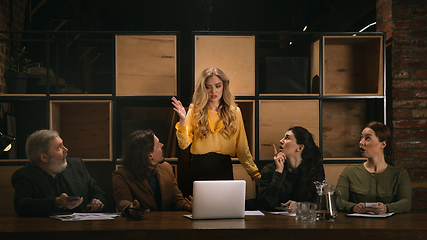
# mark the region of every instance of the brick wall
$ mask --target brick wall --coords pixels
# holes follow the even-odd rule
[[[393,128],[395,164],[406,169],[410,175],[412,181],[413,195],[412,210],[427,210],[427,0],[377,0],[377,31],[386,32],[388,46],[390,55],[391,69],[387,82],[391,88],[391,105],[392,115],[387,122]]]

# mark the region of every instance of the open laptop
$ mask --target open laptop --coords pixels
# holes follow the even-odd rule
[[[193,181],[193,200],[192,215],[184,215],[184,217],[195,219],[215,219],[238,218],[244,218],[245,214],[245,200],[246,182],[243,180],[231,180],[227,181],[219,180],[214,181]]]

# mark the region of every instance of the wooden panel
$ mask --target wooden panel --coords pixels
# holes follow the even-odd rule
[[[61,112],[60,104],[52,104],[52,102],[51,101],[50,108],[50,128],[55,130],[59,132],[60,134],[61,130],[61,124],[60,120]]]
[[[360,135],[366,123],[366,102],[324,102],[323,107],[323,158],[339,158],[360,157],[359,145]]]
[[[353,165],[351,164],[324,164],[325,176],[325,178],[328,184],[336,186],[337,184],[337,182],[341,173],[347,165]]]
[[[319,56],[320,58],[319,40],[311,44],[310,49],[311,58],[310,61],[310,81],[311,79],[310,93],[319,93],[320,69],[319,71],[320,66],[319,61],[320,61]]]
[[[144,130],[148,129],[152,130],[159,139],[164,145],[163,149],[166,158],[177,158],[177,144],[175,124],[178,122],[178,117],[171,107],[121,107],[119,119],[121,131],[120,130],[121,136],[119,136],[121,140],[121,150],[119,150],[119,157],[122,157],[124,150],[127,137],[133,132],[137,130]]]
[[[168,96],[177,96],[176,37],[173,35],[160,36],[162,35],[155,36],[116,36],[116,94],[119,96],[129,96],[133,95],[140,96],[146,95],[155,96],[159,95]]]
[[[64,145],[69,149],[68,156],[73,157],[80,157],[85,160],[111,160],[112,156],[112,124],[111,101],[105,100],[100,101],[94,100],[92,101],[51,101],[51,116],[50,125],[51,129],[58,131],[64,142]]]
[[[375,95],[382,95],[383,73],[383,61],[382,36],[345,37],[325,36],[324,39],[323,65],[324,75],[324,95],[331,95],[364,94]]]
[[[255,114],[254,116],[255,110],[254,101],[252,100],[238,100],[236,101],[238,105],[238,106],[241,110],[245,128],[246,134],[248,140],[248,144],[253,157],[254,157],[255,149],[255,120],[254,122]]]
[[[234,178],[236,180],[245,180],[246,182],[246,199],[249,199],[256,198],[256,184],[254,180],[253,182],[250,176],[242,166],[241,164],[233,164],[233,168]]]
[[[23,166],[0,166],[0,192],[2,195],[0,198],[0,215],[1,217],[6,216],[17,216],[17,215],[14,209],[13,199],[14,197],[14,189],[11,183],[11,177],[13,173],[17,170]]]
[[[255,95],[255,36],[200,36],[195,36],[195,85],[197,80],[197,79],[203,70],[210,67],[215,67],[221,69],[227,76],[230,80],[230,87],[232,95],[247,95],[251,96]]]
[[[276,100],[272,101],[266,100],[261,100],[259,109],[260,127],[260,160],[272,160],[274,155],[272,144],[280,145],[279,141],[290,127],[297,126],[302,126],[312,133],[316,144],[319,144],[319,102],[316,100]]]

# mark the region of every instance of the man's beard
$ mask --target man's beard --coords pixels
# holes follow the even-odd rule
[[[50,156],[51,158],[49,162],[47,167],[49,170],[50,171],[56,173],[60,173],[65,170],[65,169],[67,166],[67,161],[63,162],[63,160],[67,157],[67,153],[66,152],[63,159],[58,159],[51,156]]]

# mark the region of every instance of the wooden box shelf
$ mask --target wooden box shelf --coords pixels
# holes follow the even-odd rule
[[[354,158],[361,157],[358,144],[361,132],[366,124],[366,108],[367,110],[366,102],[362,101],[353,101],[349,102],[323,102],[323,158]]]
[[[117,121],[118,121],[117,125],[119,134],[117,144],[118,156],[123,158],[125,143],[128,135],[137,130],[144,130],[148,129],[152,130],[159,139],[164,145],[163,149],[165,158],[170,159],[177,159],[178,155],[177,154],[178,148],[177,144],[175,124],[180,120],[177,115],[173,110],[173,106],[162,107],[164,106],[154,106],[150,107],[140,106],[132,106],[120,105]]]
[[[255,36],[222,36],[200,35],[195,35],[195,79],[194,83],[197,84],[197,79],[203,70],[210,67],[215,67],[221,69],[227,76],[230,80],[230,89],[232,94],[238,96],[255,96]]]
[[[17,162],[22,161],[27,161],[26,153],[25,150],[27,138],[34,132],[40,129],[46,129],[49,127],[46,121],[46,114],[48,113],[45,99],[41,98],[30,98],[26,99],[20,99],[1,101],[2,106],[4,111],[6,111],[3,115],[4,119],[0,119],[2,124],[0,132],[15,137],[15,141],[12,144],[12,149],[7,152],[3,152],[0,156],[1,162],[6,161],[13,161]],[[27,94],[21,96],[27,97]]]
[[[353,99],[355,100],[337,101],[322,101],[323,110],[322,119],[323,124],[322,128],[323,142],[323,158],[327,160],[359,160],[363,159],[360,154],[359,144],[361,132],[367,123],[374,121],[384,122],[383,99]]]
[[[94,161],[112,161],[112,101],[108,100],[52,100],[50,103],[50,128],[59,132],[65,146],[69,149],[68,156],[73,157],[80,157],[84,160]]]
[[[314,39],[321,37],[315,33],[311,34],[307,33],[277,34],[261,33],[257,35],[257,62],[258,90],[260,96],[308,96],[312,94],[318,94],[320,91],[311,91],[311,85],[312,77],[313,65],[317,64],[317,70],[319,67],[319,52],[316,59],[313,55],[314,51],[310,48]],[[317,73],[313,75],[319,75]]]
[[[249,199],[256,198],[256,186],[255,181],[252,180],[250,176],[240,163],[236,164],[233,164],[233,170],[234,180],[245,180],[246,182],[246,199]]]
[[[10,105],[9,109],[16,118],[16,158],[1,157],[0,165],[16,164],[22,165],[26,162],[25,147],[26,138],[36,130],[50,128],[58,131],[71,157],[81,157],[88,165],[92,165],[94,176],[111,180],[112,167],[122,162],[126,138],[132,132],[139,129],[152,129],[163,144],[165,159],[174,165],[180,187],[189,191],[188,177],[191,155],[189,150],[181,151],[177,143],[175,124],[179,121],[169,98],[175,96],[188,106],[193,92],[197,79],[201,72],[208,67],[218,67],[230,78],[230,90],[241,110],[249,147],[255,162],[260,168],[273,161],[274,152],[272,145],[278,145],[289,127],[300,126],[307,128],[312,134],[317,145],[321,147],[323,160],[329,165],[326,170],[331,182],[335,181],[343,166],[335,164],[362,162],[358,145],[361,130],[370,121],[385,122],[386,101],[384,78],[385,68],[384,61],[385,33],[331,33],[285,32],[193,32],[190,38],[180,37],[180,32],[133,32],[71,33],[31,32],[16,41],[27,47],[33,62],[43,63],[46,68],[52,69],[56,81],[50,88],[36,81],[26,94],[0,94],[0,102]],[[247,198],[256,197],[256,187],[237,160],[233,156],[234,179],[245,179],[247,183]],[[271,65],[275,65],[279,81],[274,78]],[[292,60],[298,61],[300,67],[289,67]],[[77,94],[70,84],[83,91]],[[65,79],[66,86],[60,82],[61,78]],[[191,66],[194,72],[185,71]],[[295,77],[293,73],[304,73]]]
[[[236,102],[241,111],[244,123],[246,134],[248,141],[249,148],[253,157],[254,157],[255,151],[255,120],[254,122],[255,114],[255,108],[254,101],[252,100],[236,100]]]
[[[319,100],[260,100],[259,113],[259,137],[260,135],[259,147],[260,151],[259,156],[260,160],[273,160],[274,153],[272,145],[275,144],[277,148],[280,144],[279,142],[290,127],[297,126],[302,126],[312,133],[316,144],[319,144]]]
[[[176,47],[176,35],[148,35],[128,36],[116,35],[116,96],[177,96],[177,70]]]
[[[324,95],[383,95],[383,90],[383,36],[323,36],[323,91]]]

